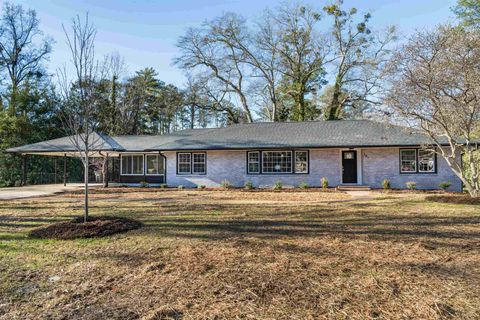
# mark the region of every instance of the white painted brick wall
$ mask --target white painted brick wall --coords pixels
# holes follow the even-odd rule
[[[329,181],[330,186],[336,186],[341,184],[341,149],[315,149],[310,151],[310,167],[309,174],[262,175],[246,174],[246,151],[207,151],[207,175],[176,175],[176,152],[163,152],[167,159],[167,184],[171,186],[183,185],[187,187],[195,187],[200,184],[213,187],[219,186],[223,180],[227,180],[235,186],[242,187],[246,181],[251,181],[256,187],[263,186],[270,186],[278,180],[282,181],[284,186],[298,186],[301,182],[305,182],[311,186],[320,186],[321,177],[326,177]],[[381,188],[381,182],[386,178],[390,179],[393,188],[405,188],[406,181],[416,181],[419,189],[437,189],[440,181],[448,181],[452,182],[451,190],[460,191],[461,187],[460,181],[447,166],[444,160],[438,157],[438,174],[423,174],[405,175],[399,173],[399,148],[380,148],[378,149],[364,149],[357,152],[357,157],[362,157],[363,165],[363,184],[376,188]]]
[[[363,149],[363,166],[364,184],[368,185],[374,188],[381,188],[381,182],[386,178],[390,179],[392,188],[406,189],[405,182],[412,181],[417,183],[417,189],[439,189],[439,184],[444,181],[448,181],[452,183],[450,190],[455,191],[461,191],[461,181],[448,166],[446,162],[441,156],[437,156],[437,173],[431,174],[400,174],[399,155],[399,148],[380,148],[376,149]]]

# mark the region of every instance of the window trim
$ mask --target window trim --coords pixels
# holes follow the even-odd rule
[[[145,154],[135,153],[131,153],[133,154],[121,154],[120,157],[120,175],[125,176],[144,176],[145,174]],[[142,156],[142,173],[129,174],[123,173],[123,158],[126,157],[131,157],[133,156]],[[133,168],[133,160],[132,162],[132,170]]]
[[[192,156],[191,152],[177,152],[176,155],[176,167],[177,175],[191,175],[192,169]],[[179,156],[183,154],[188,154],[190,158],[189,159],[189,169],[191,169],[187,172],[180,172],[179,169],[180,166],[178,165],[180,164],[179,157]]]
[[[262,154],[261,159],[262,166],[261,167],[262,174],[269,175],[274,175],[293,174],[294,172],[294,166],[293,151],[291,150],[262,150],[261,153]],[[290,171],[288,172],[264,172],[264,162],[263,164],[264,157],[264,153],[267,152],[289,152],[291,157],[290,166]]]
[[[432,174],[437,174],[438,172],[438,168],[437,153],[433,151],[434,161],[434,171],[419,171],[419,158],[418,156],[419,150],[422,150],[422,148],[399,148],[399,173],[402,175],[410,175],[414,174],[416,175],[421,174],[419,175],[427,174],[425,175]],[[416,166],[415,171],[402,171],[402,160],[401,155],[403,150],[414,150],[415,152],[415,162]]]
[[[309,152],[308,150],[294,150],[293,169],[294,173],[297,174],[309,174],[310,165]],[[306,172],[297,172],[296,169],[296,161],[297,163],[296,156],[297,152],[305,152],[306,154]]]
[[[177,152],[176,155],[176,174],[180,176],[202,176],[207,174],[207,152],[202,152],[194,151],[190,152],[190,151],[185,152],[181,151],[183,152]],[[204,154],[205,160],[204,165],[205,163],[205,171],[202,173],[197,173],[193,172],[193,154]],[[189,154],[190,156],[190,171],[187,173],[179,172],[179,155],[182,154]]]
[[[245,159],[246,167],[245,171],[247,175],[303,175],[310,174],[310,150],[306,149],[260,149],[256,150],[247,150]],[[264,172],[263,161],[263,152],[291,152],[292,156],[292,166],[290,172]],[[295,156],[296,152],[307,152],[307,172],[299,173],[295,172]],[[249,162],[248,155],[253,152],[259,152],[259,172],[249,172]]]
[[[156,154],[145,154],[144,156],[144,160],[145,166],[144,171],[146,176],[164,176],[165,174],[165,167],[166,163],[165,158],[163,155],[154,153]],[[147,158],[150,156],[156,156],[160,158],[163,163],[163,173],[155,174],[150,174],[149,175],[147,166],[148,162]]]
[[[191,174],[194,175],[204,175],[206,174],[207,160],[206,156],[207,157],[205,152],[192,152],[191,155]],[[202,172],[196,172],[194,171],[195,166],[194,155],[199,155],[197,154],[202,154],[204,157],[204,161],[200,163],[204,165],[204,171]]]
[[[247,174],[261,174],[262,169],[261,160],[261,151],[247,151],[246,155],[247,155],[246,161],[247,163]],[[255,171],[250,171],[250,166],[249,168],[250,162],[249,154],[251,153],[255,153],[258,154],[258,161],[256,162],[251,162],[253,163],[257,163],[258,165],[258,171],[254,172]]]
[[[433,170],[431,171],[421,171],[420,168],[420,157],[419,155],[421,150],[429,152],[427,151],[429,150],[417,149],[417,167],[418,173],[423,174],[427,174],[436,173],[437,171],[437,161],[436,154],[434,151],[430,151],[433,153]]]

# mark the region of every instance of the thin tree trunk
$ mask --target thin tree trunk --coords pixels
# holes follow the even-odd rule
[[[88,166],[89,160],[89,158],[87,154],[85,157],[85,161],[84,168],[85,166],[84,175],[84,222],[87,222],[89,213],[89,207],[88,200],[89,202],[88,191],[88,186],[89,188],[88,181],[88,172],[89,164]]]
[[[190,128],[193,129],[194,129],[195,119],[195,106],[193,105],[191,105],[190,110],[191,108],[190,113]]]
[[[65,153],[63,161],[63,182],[64,186],[66,186],[67,180],[67,158]]]

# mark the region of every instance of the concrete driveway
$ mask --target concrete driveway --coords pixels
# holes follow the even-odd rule
[[[20,187],[0,188],[0,200],[8,200],[26,198],[45,196],[61,193],[68,191],[82,189],[84,184],[78,183],[74,183],[70,184],[67,184],[67,187],[62,184],[35,185]],[[102,184],[90,184],[91,187],[97,187]]]

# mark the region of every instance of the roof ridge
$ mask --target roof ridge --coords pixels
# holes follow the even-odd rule
[[[229,126],[217,128],[211,128],[214,129],[228,128],[230,127],[246,125],[267,124],[287,124],[308,123],[319,123],[340,122],[359,122],[366,121],[364,122],[382,123],[377,121],[369,119],[337,119],[335,120],[317,120],[295,121],[262,121],[258,122],[240,123],[235,123]]]

